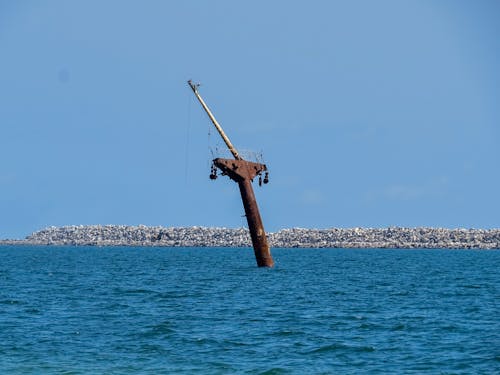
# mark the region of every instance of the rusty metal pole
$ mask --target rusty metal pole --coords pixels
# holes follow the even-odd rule
[[[273,267],[274,263],[267,240],[266,235],[254,193],[252,185],[253,178],[263,173],[267,173],[267,166],[263,164],[251,162],[244,160],[233,145],[198,92],[198,86],[191,81],[187,81],[189,85],[200,103],[221,136],[235,160],[218,158],[213,160],[213,164],[234,181],[238,183],[243,203],[256,260],[259,267]],[[212,178],[216,178],[215,172]]]
[[[239,187],[244,207],[256,260],[259,267],[273,267],[274,263],[267,240],[266,235],[260,214],[255,197],[252,185],[250,179],[246,178],[238,182]]]

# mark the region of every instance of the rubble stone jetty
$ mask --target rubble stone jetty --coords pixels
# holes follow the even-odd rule
[[[284,229],[274,233],[267,233],[271,247],[278,248],[431,248],[468,249],[500,249],[500,229],[469,229],[411,228],[391,227],[379,229],[365,228],[300,229],[302,228]],[[11,241],[0,241],[2,243],[37,245],[109,246],[153,246],[176,247],[251,247],[250,237],[247,228],[230,229],[226,228],[190,227],[162,227],[111,225],[92,225],[88,226],[76,226],[50,227],[33,233],[23,240]]]

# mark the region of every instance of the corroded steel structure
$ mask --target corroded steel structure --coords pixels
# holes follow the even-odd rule
[[[226,175],[238,184],[240,191],[247,220],[257,264],[260,267],[273,267],[274,263],[270,250],[262,221],[256,200],[252,185],[253,179],[258,175],[260,183],[262,174],[265,173],[264,183],[267,183],[267,166],[264,164],[244,160],[230,141],[206,104],[198,92],[198,85],[189,80],[188,83],[200,103],[224,141],[234,158],[230,159],[217,158],[213,160],[212,172],[209,178],[214,179],[217,177],[217,169],[221,171],[222,175]]]

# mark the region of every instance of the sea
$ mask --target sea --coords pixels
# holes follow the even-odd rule
[[[56,247],[2,246],[0,250],[0,374],[500,374],[500,250],[272,249],[276,265],[273,269],[257,268],[252,250],[247,248]]]

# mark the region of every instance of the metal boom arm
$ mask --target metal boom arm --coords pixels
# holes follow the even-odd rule
[[[224,141],[230,151],[236,160],[242,160],[242,159],[235,147],[232,144],[220,125],[217,121],[212,113],[200,95],[197,89],[198,85],[194,84],[190,79],[188,83],[197,98],[212,122]]]

